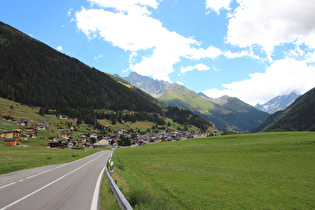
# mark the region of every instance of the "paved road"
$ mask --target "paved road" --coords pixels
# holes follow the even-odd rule
[[[95,208],[92,204],[93,195],[96,188],[96,183],[100,174],[104,168],[111,151],[102,151],[79,160],[70,163],[38,168],[30,170],[26,170],[3,175],[0,176],[0,210],[4,209],[25,210],[49,209],[85,210]]]

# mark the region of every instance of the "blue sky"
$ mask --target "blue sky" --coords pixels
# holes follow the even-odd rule
[[[276,96],[289,93],[295,90],[304,93],[315,86],[315,3],[311,0],[158,0],[34,0],[30,1],[20,0],[0,0],[0,21],[10,25],[61,52],[77,59],[98,70],[122,76],[127,76],[133,71],[153,78],[181,84],[196,92],[201,91],[211,97],[215,98],[224,95],[235,96],[252,105],[263,103]]]

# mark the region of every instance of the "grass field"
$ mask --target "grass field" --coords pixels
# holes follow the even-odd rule
[[[138,208],[147,209],[151,207],[165,209],[232,209],[236,208],[247,209],[315,209],[315,133],[303,132],[288,132],[284,133],[267,133],[224,136],[165,143],[118,149],[114,155],[114,172],[113,177],[118,180],[118,185],[133,204],[138,204]]]
[[[2,174],[16,171],[26,169],[48,165],[69,162],[81,158],[85,157],[85,150],[72,150],[70,155],[70,149],[51,149],[46,147],[48,140],[34,139],[30,139],[27,141],[23,141],[21,145],[26,145],[27,147],[0,146],[0,174]],[[93,154],[98,151],[95,149],[87,149],[87,155]]]

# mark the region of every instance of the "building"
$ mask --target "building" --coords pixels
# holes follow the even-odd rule
[[[22,145],[22,140],[23,142],[22,138],[18,137],[19,138],[10,138],[3,140],[5,141],[5,145],[13,146],[17,146]]]

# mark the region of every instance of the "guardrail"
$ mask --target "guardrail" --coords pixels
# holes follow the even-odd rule
[[[112,178],[108,170],[108,167],[110,164],[111,157],[110,157],[107,162],[105,169],[106,175],[110,186],[114,194],[119,205],[122,210],[132,210],[132,208],[131,206],[118,187]]]

